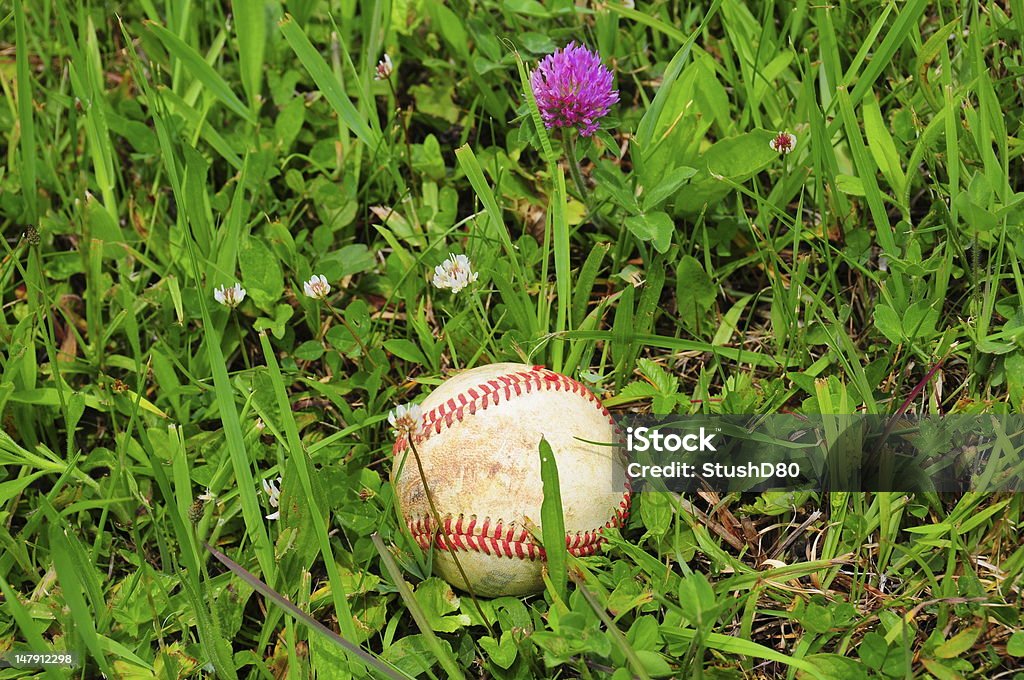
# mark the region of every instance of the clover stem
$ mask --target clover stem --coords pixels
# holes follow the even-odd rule
[[[572,128],[562,128],[563,142],[566,152],[571,177],[581,198],[586,202],[589,209],[589,193],[582,175],[582,171],[580,166],[576,149],[575,138],[572,132]]]
[[[367,359],[374,368],[378,367],[363,341],[353,327],[348,323],[343,314],[336,310],[330,302],[325,299],[324,301],[328,308],[338,321],[345,327],[356,342],[362,351],[363,356]]]
[[[247,370],[251,369],[250,361],[243,343],[243,336],[241,324],[238,318],[238,314],[232,314],[231,316],[233,319],[237,334],[239,346],[239,351],[242,357],[245,366]]]
[[[411,450],[414,455],[419,474],[428,502],[434,524],[434,529],[431,541],[437,546],[437,536],[442,526],[440,515],[435,505],[433,495],[428,485],[422,463],[414,441],[414,434],[411,428],[405,433]],[[452,546],[447,545],[449,552],[470,595],[479,615],[490,635],[494,635],[489,619],[485,614],[474,592],[473,585],[469,579],[458,558],[456,549]]]
[[[412,154],[408,128],[404,113],[398,105],[398,100],[397,93],[390,75],[386,79],[395,104],[396,113],[402,132],[406,155],[406,162],[409,175],[409,188],[411,193],[414,184],[414,174],[412,162]]]
[[[598,227],[609,227],[608,221],[598,213],[593,203],[592,196],[587,187],[582,173],[576,148],[575,137],[571,128],[562,128],[562,137],[571,177],[576,188],[587,209],[587,215]]]

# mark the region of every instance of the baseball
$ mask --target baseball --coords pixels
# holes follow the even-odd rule
[[[470,369],[445,381],[421,403],[422,414],[411,434],[422,468],[422,477],[407,436],[400,434],[395,444],[392,475],[402,516],[411,535],[424,550],[434,546],[434,570],[452,585],[486,597],[525,595],[543,590],[541,571],[545,556],[527,528],[527,518],[539,527],[543,493],[538,446],[543,436],[552,445],[559,473],[568,552],[579,557],[595,553],[604,539],[601,532],[607,527],[620,526],[629,514],[630,493],[623,462],[615,446],[615,424],[598,399],[581,383],[539,366],[501,363]],[[426,480],[441,525],[437,527],[422,479]],[[453,558],[457,557],[470,583],[466,584]]]

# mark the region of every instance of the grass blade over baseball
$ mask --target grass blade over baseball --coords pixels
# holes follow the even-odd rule
[[[546,439],[542,438],[539,445],[543,499],[541,507],[541,532],[546,555],[548,572],[557,596],[564,602],[567,596],[567,561],[566,536],[557,465],[552,448]]]

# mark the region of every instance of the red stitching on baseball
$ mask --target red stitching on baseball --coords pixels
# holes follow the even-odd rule
[[[545,551],[536,544],[526,528],[517,532],[514,524],[505,525],[501,519],[491,529],[490,518],[485,518],[481,526],[477,527],[477,519],[474,515],[470,520],[468,526],[464,526],[464,517],[446,516],[442,521],[441,531],[434,533],[432,519],[428,516],[409,519],[408,528],[415,541],[424,549],[428,549],[432,538],[436,547],[442,550],[478,551],[503,557],[516,557],[522,559],[545,559]],[[625,497],[611,520],[597,530],[566,534],[566,551],[575,556],[588,556],[594,554],[606,539],[601,533],[604,528],[620,527],[625,520],[631,500]]]
[[[581,396],[594,404],[615,426],[615,422],[608,410],[592,392],[581,383],[540,366],[534,366],[529,370],[498,376],[443,402],[425,414],[420,429],[414,436],[416,443],[423,442],[464,418],[467,411],[470,415],[511,399],[513,390],[517,396],[536,390],[567,391]],[[480,527],[476,527],[477,517],[472,515],[468,526],[464,528],[461,514],[455,521],[449,514],[442,521],[442,526],[435,536],[432,517],[414,517],[407,522],[410,533],[420,548],[428,549],[432,539],[436,547],[442,550],[468,550],[523,559],[546,559],[545,551],[534,543],[531,534],[523,528],[516,537],[514,524],[504,527],[501,518],[491,530],[489,517],[485,517]],[[601,535],[602,529],[621,527],[627,520],[631,504],[631,484],[627,477],[623,496],[611,519],[598,529],[566,535],[567,552],[575,556],[593,555],[606,539]],[[408,447],[407,437],[399,436],[392,450],[396,456]]]

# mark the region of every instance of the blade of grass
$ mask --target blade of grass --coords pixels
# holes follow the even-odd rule
[[[877,167],[870,155],[860,131],[860,118],[855,114],[850,96],[845,87],[839,87],[835,94],[846,137],[859,177],[863,183],[865,196],[879,241],[886,253],[895,256],[899,255],[895,242],[893,230],[884,205],[884,200],[876,180]]]
[[[677,42],[682,42],[687,41],[687,37],[684,33],[673,26],[660,19],[645,12],[642,12],[624,5],[615,3],[611,3],[605,6],[610,10],[627,18],[656,30],[662,33],[669,38]]]
[[[249,100],[250,108],[255,114],[259,107],[262,84],[264,57],[266,45],[266,27],[265,4],[262,0],[232,0],[231,4],[238,43],[240,74],[243,86]]]
[[[304,624],[323,635],[329,640],[350,654],[362,660],[365,664],[384,676],[398,680],[411,680],[411,677],[395,667],[367,652],[355,644],[343,638],[289,601],[283,596],[223,553],[204,542],[204,547],[219,561],[250,586]]]
[[[654,135],[658,121],[671,93],[672,85],[682,72],[694,43],[709,21],[717,12],[721,4],[721,0],[715,0],[709,8],[699,26],[687,37],[678,34],[680,42],[686,41],[674,55],[666,68],[658,91],[637,127],[635,141],[644,153],[649,153],[654,143]],[[627,15],[624,8],[611,4],[608,8],[640,21],[642,20],[631,15],[634,13],[641,16],[641,13],[631,9]]]
[[[228,162],[236,169],[241,169],[243,161],[229,142],[206,120],[204,116],[176,93],[164,86],[157,86],[157,90],[165,104],[169,104],[177,114],[181,115],[193,128],[193,137],[196,133],[201,137]]]
[[[248,231],[245,227],[249,214],[248,210],[249,205],[245,200],[246,187],[250,164],[250,157],[247,153],[240,171],[227,215],[223,227],[220,231],[216,249],[217,255],[217,266],[221,274],[235,271],[239,247],[243,240],[243,235],[248,237]]]
[[[633,367],[630,363],[630,358],[640,351],[636,339],[635,326],[637,322],[635,314],[635,302],[636,288],[632,285],[626,285],[615,309],[611,333],[611,355],[615,364],[616,386],[620,386],[632,372]]]
[[[500,243],[513,267],[520,285],[525,287],[527,282],[520,263],[520,256],[516,251],[503,218],[501,209],[498,204],[494,194],[487,182],[482,169],[476,156],[469,144],[465,144],[457,149],[455,153],[459,164],[484,207],[487,213],[488,223],[492,228],[487,231],[488,236]]]
[[[206,294],[196,295],[203,324],[206,354],[213,377],[216,403],[224,429],[226,443],[238,488],[246,534],[252,540],[257,559],[267,579],[273,581],[276,570],[272,544],[269,539],[257,497],[254,477],[234,399],[234,391],[229,378],[219,336],[212,321]],[[192,206],[186,201],[174,150],[172,129],[167,119],[167,108],[156,90],[150,87],[134,47],[134,42],[122,23],[121,30],[127,44],[130,62],[135,78],[146,95],[161,148],[161,160],[167,172],[176,204],[182,208],[180,217],[191,226],[193,220],[200,220],[200,229],[206,214],[200,206]],[[192,276],[198,289],[203,291],[203,279],[195,251],[194,240],[189,229],[184,229],[183,233]]]
[[[114,189],[117,181],[113,159],[113,147],[106,118],[107,104],[104,88],[105,78],[95,27],[92,18],[81,11],[78,19],[84,39],[80,46],[78,37],[72,31],[68,12],[58,12],[60,27],[72,57],[68,61],[68,75],[72,90],[79,99],[90,104],[83,116],[89,156],[92,161],[95,178],[103,206],[113,221],[119,218]]]
[[[153,22],[148,21],[144,23],[150,31],[180,63],[184,64],[190,74],[203,84],[206,88],[232,111],[249,123],[253,125],[257,123],[255,115],[238,97],[231,89],[227,82],[204,60],[202,56],[175,34],[162,26]]]
[[[70,539],[65,534],[64,523],[59,520],[51,506],[43,506],[52,516],[49,528],[50,552],[61,588],[61,592],[75,626],[94,659],[107,677],[114,677],[113,670],[101,647],[95,624],[94,609],[88,605],[83,594],[85,589],[70,553],[67,543]]]
[[[371,537],[375,547],[386,569],[406,606],[420,630],[429,648],[450,678],[464,679],[464,676],[456,658],[446,650],[434,632],[426,615],[403,576],[397,564],[378,533],[374,532]]]
[[[648,346],[681,351],[697,351],[706,352],[741,363],[771,368],[778,368],[796,364],[794,362],[782,362],[769,355],[731,347],[718,347],[708,343],[652,334],[643,334],[624,332],[617,334],[611,331],[597,330],[591,331],[577,330],[559,334],[555,339],[576,339],[610,341],[615,340],[626,340]]]
[[[238,486],[247,535],[251,537],[262,570],[272,582],[276,571],[272,548],[263,519],[256,493],[256,485],[234,399],[234,390],[227,372],[226,363],[220,344],[221,340],[213,323],[205,293],[198,296],[203,323],[206,351],[214,381],[214,390],[228,448]],[[187,234],[185,240],[196,286],[199,290],[203,290],[203,281],[191,234]]]
[[[309,40],[305,32],[291,15],[286,15],[279,23],[280,30],[300,61],[340,118],[356,136],[361,141],[372,150],[377,150],[381,142],[379,135],[375,134],[350,100],[327,63]]]
[[[589,253],[577,276],[576,295],[573,305],[571,317],[571,323],[575,330],[582,323],[587,314],[587,307],[601,264],[611,247],[610,243],[603,243],[595,246]]]
[[[643,680],[649,680],[650,676],[646,673],[646,669],[636,652],[608,614],[604,607],[588,589],[582,579],[573,574],[573,581],[590,606],[600,619],[611,636],[613,641],[623,654],[636,675]]]
[[[317,509],[311,481],[311,463],[303,447],[280,369],[273,349],[265,331],[260,331],[259,337],[277,402],[290,453],[299,462],[296,466],[305,498],[306,507],[316,510],[311,513],[313,527],[325,565],[331,589],[332,598],[341,630],[347,638],[356,639],[356,632],[351,611],[330,542],[328,531],[323,518],[324,514]]]
[[[17,47],[15,51],[17,82],[17,107],[21,149],[20,170],[22,185],[22,192],[25,202],[28,221],[34,224],[38,218],[37,195],[36,140],[33,111],[32,84],[29,61],[30,51],[27,44],[27,33],[23,0],[17,0],[14,4],[15,26],[15,43]]]
[[[162,559],[169,561],[172,550],[167,544],[166,523],[169,517],[173,534],[179,547],[177,558],[184,568],[178,574],[183,593],[196,618],[196,624],[200,646],[207,656],[207,660],[213,663],[218,674],[231,678],[237,677],[232,660],[230,647],[220,630],[219,622],[208,604],[209,586],[201,580],[204,572],[199,556],[196,533],[187,522],[187,514],[182,514],[164,468],[164,461],[160,456],[149,456],[150,470],[164,500],[165,513],[161,517],[161,531],[153,531]],[[156,450],[144,427],[139,432],[142,443],[148,451]],[[179,433],[175,433],[179,446],[183,445]],[[142,541],[135,541],[141,550]]]
[[[661,629],[662,634],[666,637],[688,642],[692,642],[701,637],[708,648],[716,650],[725,654],[740,655],[772,661],[801,670],[816,678],[827,678],[812,662],[793,657],[752,641],[725,634],[712,632],[701,632],[691,629],[670,627]]]
[[[901,9],[897,18],[877,48],[871,50],[871,57],[863,73],[857,74],[855,70],[860,66],[860,62],[854,62],[843,77],[842,85],[847,86],[856,80],[856,84],[850,94],[851,103],[856,106],[866,94],[870,92],[875,82],[910,35],[917,31],[917,20],[928,5],[928,0],[909,0]],[[883,12],[878,21],[879,24],[887,18],[887,12]]]

